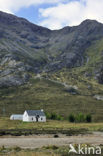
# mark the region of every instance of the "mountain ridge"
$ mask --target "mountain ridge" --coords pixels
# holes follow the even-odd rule
[[[23,18],[19,18],[16,16],[9,14],[1,12],[0,13],[0,54],[1,70],[1,76],[4,73],[8,74],[4,77],[6,78],[0,77],[0,84],[4,84],[6,83],[2,83],[4,78],[4,82],[10,80],[10,76],[14,71],[14,76],[17,77],[17,80],[22,78],[23,79],[22,83],[27,81],[27,78],[25,81],[23,77],[24,72],[29,79],[30,75],[29,72],[38,73],[56,71],[60,70],[63,68],[69,68],[81,66],[84,64],[85,60],[85,50],[94,42],[103,38],[103,25],[93,20],[86,20],[83,22],[78,26],[70,27],[66,27],[62,29],[58,30],[53,30],[53,31],[43,27],[35,25]],[[18,69],[20,68],[20,64],[24,65],[23,66],[22,69]],[[16,84],[22,84],[21,82],[19,83]],[[15,74],[15,69],[17,70]]]
[[[83,22],[78,26],[70,27],[66,27],[62,29],[58,30],[50,30],[46,28],[33,24],[26,20],[12,15],[0,12],[0,111],[0,116],[4,115],[4,109],[7,116],[13,113],[21,113],[25,110],[39,109],[43,108],[45,111],[50,112],[52,111],[62,115],[67,118],[69,113],[77,113],[81,112],[85,114],[90,113],[93,117],[93,121],[102,121],[103,117],[103,62],[103,24],[100,23],[94,20],[87,20]]]

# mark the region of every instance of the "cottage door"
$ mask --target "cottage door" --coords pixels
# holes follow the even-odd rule
[[[40,115],[36,115],[36,122],[38,122],[39,116]]]

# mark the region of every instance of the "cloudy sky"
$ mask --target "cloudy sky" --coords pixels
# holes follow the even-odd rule
[[[6,12],[14,14],[18,16],[23,17],[36,24],[41,25],[47,27],[51,29],[59,29],[65,26],[71,26],[80,24],[83,20],[88,19],[93,19],[98,20],[98,21],[103,23],[103,0],[0,0],[0,10]]]

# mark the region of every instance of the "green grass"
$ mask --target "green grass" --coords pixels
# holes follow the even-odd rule
[[[0,155],[3,155],[4,154],[8,156],[74,156],[78,155],[74,153],[69,153],[70,147],[68,146],[69,145],[60,147],[53,145],[49,146],[47,146],[37,149],[22,149],[18,147],[10,148],[1,147],[0,150]],[[101,156],[103,156],[103,145],[101,146],[102,152]],[[78,149],[78,145],[76,144],[74,145],[76,149]],[[81,147],[85,147],[85,144],[81,144]],[[88,147],[93,147],[93,145],[88,145]],[[82,153],[81,156],[83,156]],[[89,155],[92,156],[92,154]],[[93,155],[96,156],[96,154]],[[95,146],[94,147],[95,149]]]
[[[2,155],[11,156],[61,156],[56,154],[55,154],[52,148],[48,151],[45,149],[46,150],[42,149],[27,149],[25,150],[18,147],[9,148],[5,148],[4,146],[0,148],[0,156]]]
[[[86,55],[85,57],[89,56],[89,60],[87,64],[85,60],[85,64],[83,66],[70,69],[63,69],[57,72],[53,73],[42,73],[43,79],[35,79],[35,75],[32,74],[32,78],[29,83],[19,87],[5,88],[0,89],[0,116],[9,116],[16,113],[20,114],[29,109],[43,109],[47,112],[54,112],[63,116],[65,119],[72,113],[76,114],[81,112],[85,114],[91,114],[93,119],[93,122],[102,122],[103,120],[103,101],[99,101],[95,99],[94,98],[93,96],[97,94],[102,95],[103,95],[103,85],[99,84],[94,78],[94,73],[96,68],[96,70],[101,67],[100,66],[102,59],[103,44],[103,40],[99,41],[98,41],[86,50]],[[66,91],[63,85],[46,79],[47,77],[52,80],[54,80],[65,83],[69,85],[74,85],[78,87],[78,94],[74,95]],[[86,78],[85,73],[91,74],[92,75],[87,77]]]
[[[103,93],[103,87],[98,84],[95,82],[91,82],[87,80],[82,80],[82,76],[81,79],[81,83],[78,79],[76,83],[75,79],[69,80],[70,84],[78,86],[80,94],[78,95],[71,95],[70,93],[66,92],[63,86],[57,83],[57,84],[48,80],[42,79],[33,79],[30,84],[25,85],[20,87],[8,88],[2,88],[0,91],[0,115],[3,116],[9,116],[16,113],[20,114],[24,112],[25,110],[34,109],[42,109],[42,108],[47,112],[56,112],[56,113],[61,115],[66,118],[68,117],[70,113],[77,113],[81,112],[85,114],[91,113],[94,122],[98,121],[101,122],[103,118],[103,102],[101,101],[97,101],[97,100],[93,98],[93,93],[94,95],[96,94]],[[89,90],[87,88],[87,84],[91,84],[93,89]],[[65,81],[67,81],[65,77]]]
[[[78,130],[85,129],[89,131],[103,131],[103,123],[70,123],[67,121],[56,121],[48,120],[47,122],[43,123],[32,123],[34,122],[29,123],[20,121],[16,121],[10,120],[10,119],[6,117],[2,117],[1,119],[0,117],[0,130],[5,129],[9,129],[7,130],[14,129],[14,130],[21,129],[30,129],[45,130],[68,130],[72,129],[73,130]]]

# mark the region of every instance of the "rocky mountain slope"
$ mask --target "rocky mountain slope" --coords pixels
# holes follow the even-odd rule
[[[13,113],[22,113],[26,109],[39,109],[43,108],[45,111],[49,112],[53,111],[64,116],[65,118],[71,113],[76,113],[80,112],[87,113],[91,113],[93,117],[93,121],[103,121],[103,55],[103,24],[97,22],[93,20],[87,20],[83,22],[79,26],[71,27],[66,27],[60,30],[55,30],[53,31],[43,27],[41,27],[31,23],[25,19],[16,17],[16,16],[2,12],[0,12],[0,116],[4,115],[9,115]]]
[[[6,86],[19,85],[23,84],[28,81],[31,75],[31,73],[53,72],[66,68],[79,67],[84,65],[89,59],[86,53],[85,52],[87,49],[89,47],[95,42],[102,39],[103,37],[103,26],[102,24],[95,21],[87,20],[83,22],[78,26],[74,27],[66,27],[60,30],[58,30],[52,31],[46,28],[41,27],[31,23],[25,19],[16,17],[16,16],[2,12],[0,12],[0,86]],[[100,69],[102,65],[103,64],[98,68]]]

